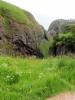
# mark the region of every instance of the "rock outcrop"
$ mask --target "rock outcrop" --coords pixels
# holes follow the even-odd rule
[[[47,33],[47,37],[54,36],[56,36],[61,33],[68,32],[73,32],[74,31],[75,33],[75,20],[69,20],[60,19],[53,21],[50,25]]]
[[[33,16],[34,15],[32,15],[28,12],[21,9],[17,7],[2,1],[0,1],[0,55],[25,55],[23,56],[30,55],[34,55],[40,57],[44,56],[40,53],[39,46],[39,45],[42,41],[43,40],[45,39],[45,32],[41,25],[38,24],[38,23]]]
[[[49,37],[53,37],[54,41],[53,46],[52,48],[49,48],[49,54],[56,55],[54,56],[58,55],[62,55],[75,54],[75,20],[56,20],[50,25],[47,35],[48,39]]]

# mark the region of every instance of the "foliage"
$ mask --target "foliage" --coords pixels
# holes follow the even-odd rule
[[[51,51],[53,55],[58,55],[71,53],[75,53],[75,37],[73,33],[69,32],[70,33],[60,33],[58,36],[54,37],[52,46],[51,47],[50,49],[49,47],[49,51],[51,54]]]
[[[8,19],[6,18],[3,19],[3,25],[5,33],[6,32],[10,32],[9,23]]]
[[[73,33],[71,32],[66,32],[68,33],[64,32],[66,33],[61,33],[57,36],[52,38],[51,36],[50,39],[47,41],[42,42],[40,45],[40,49],[44,56],[47,57],[50,55],[48,54],[52,55],[56,55],[61,54],[59,55],[64,54],[71,53],[75,53],[75,37]]]
[[[53,38],[52,37],[47,40],[49,41],[43,41],[42,44],[41,42],[39,47],[41,52],[43,53],[44,57],[48,57],[49,55],[49,48],[52,48],[53,44]]]
[[[56,42],[57,40],[56,44],[59,46],[60,45],[65,47],[65,49],[70,50],[73,52],[75,49],[75,38],[72,34],[68,33],[65,35],[64,35],[57,37]]]
[[[65,33],[66,31],[66,33],[73,32],[71,33],[75,34],[75,24],[68,24],[63,26],[64,30],[63,32]]]

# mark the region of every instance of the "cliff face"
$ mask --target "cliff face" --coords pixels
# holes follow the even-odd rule
[[[75,30],[75,20],[67,20],[59,19],[54,21],[50,24],[47,35],[48,37],[51,36],[56,36],[57,34],[69,32],[74,32]]]
[[[49,28],[47,35],[47,37],[53,37],[53,43],[54,41],[53,48],[50,48],[49,52],[51,55],[51,53],[55,55],[61,55],[66,54],[64,55],[71,54],[69,53],[75,54],[75,20],[54,20],[56,21],[52,22]]]
[[[42,56],[42,55],[39,50],[39,47],[40,41],[41,43],[44,38],[44,29],[40,26],[42,25],[39,25],[33,16],[28,12],[21,9],[10,4],[6,3],[2,1],[0,1],[0,54],[2,54],[6,55],[4,54],[8,55],[6,54],[13,55],[31,55]]]

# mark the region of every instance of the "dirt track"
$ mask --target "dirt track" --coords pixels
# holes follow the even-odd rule
[[[64,92],[66,93],[62,93],[58,95],[51,98],[46,99],[49,100],[75,100],[75,92]]]

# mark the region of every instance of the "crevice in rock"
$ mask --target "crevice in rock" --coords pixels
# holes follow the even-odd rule
[[[17,51],[21,53],[21,54],[25,56],[26,55],[34,55],[41,58],[43,57],[43,54],[39,51],[41,50],[35,49],[34,49],[27,44],[25,44],[22,40],[18,39],[18,40],[13,41],[13,48],[16,53]]]

